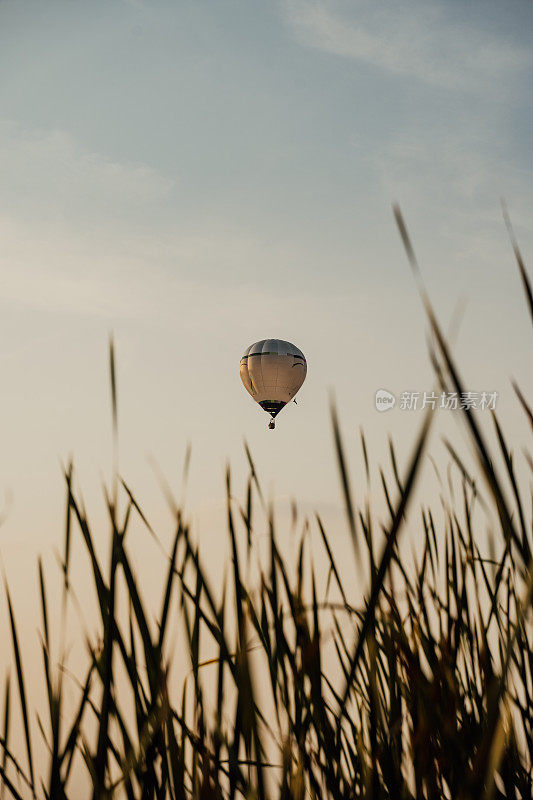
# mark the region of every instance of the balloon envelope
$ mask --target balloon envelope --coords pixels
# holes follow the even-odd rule
[[[259,341],[247,348],[240,361],[240,377],[246,389],[255,401],[274,418],[288,402],[292,400],[305,380],[307,369],[306,359],[301,351],[294,345],[287,341],[276,339],[268,339]]]

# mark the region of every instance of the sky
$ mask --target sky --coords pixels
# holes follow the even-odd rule
[[[104,518],[101,483],[109,477],[111,461],[108,341],[113,334],[117,359],[121,471],[152,518],[170,534],[170,525],[152,465],[154,460],[177,489],[187,443],[193,448],[187,502],[194,529],[216,568],[221,548],[225,466],[231,464],[237,494],[243,491],[247,471],[242,440],[248,440],[267,494],[282,505],[295,496],[304,514],[316,509],[340,526],[341,505],[329,414],[330,393],[334,390],[356,486],[362,469],[358,439],[363,426],[376,461],[385,457],[389,433],[397,441],[401,465],[405,465],[422,414],[396,408],[384,414],[375,411],[375,390],[424,392],[433,388],[422,306],[392,218],[391,202],[400,203],[417,251],[426,285],[445,329],[459,303],[465,308],[454,350],[469,389],[494,391],[511,444],[519,451],[529,435],[509,382],[512,377],[532,396],[530,321],[501,213],[500,198],[505,196],[526,263],[533,259],[532,129],[533,125],[533,8],[529,2],[407,0],[403,2],[300,0],[221,2],[0,0],[0,364],[2,373],[0,495],[5,495],[0,554],[20,612],[31,618],[35,602],[21,576],[34,576],[37,553],[51,561],[61,542],[64,498],[61,467],[72,454],[79,485],[96,522]],[[307,355],[308,376],[295,405],[281,413],[275,433],[267,430],[267,417],[250,399],[238,379],[239,357],[252,342],[269,337],[291,340]],[[443,411],[431,446],[438,463],[447,463],[439,432],[459,429]],[[146,585],[160,568],[143,563]]]

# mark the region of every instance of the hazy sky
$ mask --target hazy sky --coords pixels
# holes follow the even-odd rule
[[[526,261],[533,262],[532,126],[533,6],[528,2],[379,2],[373,1],[107,2],[0,0],[0,359],[2,379],[0,487],[14,495],[0,541],[3,562],[28,565],[33,581],[35,554],[59,546],[62,505],[60,462],[73,452],[89,506],[99,497],[101,473],[109,474],[110,442],[107,337],[113,330],[117,345],[122,469],[154,515],[162,505],[146,455],[151,454],[176,481],[188,440],[193,446],[189,507],[206,521],[202,535],[211,548],[222,533],[208,524],[223,498],[223,470],[229,457],[240,483],[246,473],[241,440],[248,438],[267,489],[277,496],[297,495],[307,510],[317,505],[333,512],[338,493],[328,414],[328,390],[335,388],[349,450],[358,459],[357,430],[363,424],[375,452],[384,453],[389,430],[399,441],[403,463],[421,415],[394,410],[380,416],[373,407],[378,387],[397,392],[432,388],[421,305],[393,223],[391,201],[401,202],[432,296],[445,325],[461,297],[468,301],[456,350],[470,389],[500,391],[500,408],[517,448],[525,431],[508,381],[511,375],[532,392],[530,324],[498,204],[505,195]],[[238,378],[239,357],[250,343],[269,336],[292,340],[308,357],[308,377],[296,405],[282,412],[274,434]]]

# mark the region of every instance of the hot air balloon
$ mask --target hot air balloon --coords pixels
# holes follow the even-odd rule
[[[303,353],[294,345],[287,341],[276,339],[267,339],[256,342],[246,349],[240,361],[240,376],[243,384],[250,395],[272,418],[269,423],[269,429],[275,429],[275,418],[285,405],[292,400],[304,382],[307,372],[307,364]]]

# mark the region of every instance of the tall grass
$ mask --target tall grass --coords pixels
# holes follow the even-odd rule
[[[86,640],[88,670],[79,678],[77,703],[66,700],[64,640],[53,656],[45,573],[39,561],[43,669],[49,719],[37,721],[29,705],[22,651],[9,588],[6,592],[14,670],[4,685],[0,740],[0,797],[79,798],[91,792],[93,798],[281,798],[529,798],[533,796],[533,697],[531,517],[523,500],[532,490],[520,484],[499,420],[492,414],[499,452],[491,452],[474,413],[464,410],[465,433],[478,465],[471,475],[449,441],[447,445],[460,489],[439,513],[423,505],[418,516],[407,512],[421,468],[433,413],[427,413],[403,473],[391,443],[392,484],[379,472],[391,520],[379,531],[367,499],[359,506],[354,501],[338,418],[332,407],[333,433],[348,527],[359,569],[367,565],[370,585],[363,603],[356,607],[321,519],[314,520],[328,575],[316,574],[304,530],[295,566],[287,563],[278,546],[272,510],[266,505],[253,459],[247,448],[249,474],[242,503],[236,501],[227,471],[227,533],[231,555],[230,577],[220,596],[214,591],[179,503],[167,492],[176,528],[166,563],[156,624],[143,600],[126,541],[135,516],[156,537],[135,496],[118,475],[106,500],[111,532],[109,558],[100,561],[84,504],[75,490],[72,464],[65,469],[66,521],[63,552],[60,627],[75,596],[70,577],[71,536],[79,536],[86,551],[99,615],[96,628]],[[412,246],[399,209],[394,209],[399,230],[417,279],[432,335],[432,358],[439,386],[463,392],[463,383],[421,280]],[[181,647],[187,650],[192,672],[177,695],[169,678],[172,651],[166,643],[178,613],[182,627]],[[408,564],[398,545],[406,527],[416,525],[424,532],[421,557]],[[483,553],[478,530],[478,508],[495,510],[494,554]],[[36,724],[47,745],[48,771],[38,776],[33,756]],[[20,706],[24,749],[13,753],[11,716],[15,702]],[[506,217],[532,318],[533,304],[530,281]],[[266,564],[256,557],[257,530],[265,523],[269,533]],[[110,354],[114,431],[118,422],[113,347]],[[373,469],[363,436],[362,449],[367,479]],[[517,397],[531,422],[533,414],[518,386]],[[257,579],[248,578],[250,563],[256,562]]]

